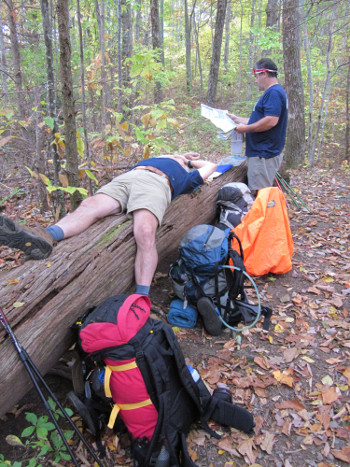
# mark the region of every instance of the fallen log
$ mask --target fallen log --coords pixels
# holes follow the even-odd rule
[[[112,294],[124,293],[133,285],[135,246],[131,222],[124,214],[103,219],[78,236],[62,242],[54,248],[53,254],[46,260],[40,261],[27,260],[22,266],[1,273],[0,304],[17,338],[42,374],[46,374],[73,342],[73,336],[70,327],[76,318]],[[163,223],[157,234],[157,247],[159,255],[159,261],[163,261],[175,251],[181,238],[192,226],[203,223],[211,223],[215,218],[215,199],[219,188],[227,182],[244,180],[246,173],[245,164],[230,170],[213,181],[205,185],[191,194],[178,197],[167,210]],[[11,342],[4,329],[0,329],[0,417],[12,408],[25,394],[31,387],[31,382]]]

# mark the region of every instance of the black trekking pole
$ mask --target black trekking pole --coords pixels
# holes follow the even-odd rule
[[[82,435],[73,421],[68,415],[55,395],[51,390],[35,365],[28,355],[26,351],[18,341],[9,324],[1,307],[0,308],[0,322],[9,335],[16,349],[18,354],[26,369],[32,382],[40,397],[51,419],[69,454],[75,466],[79,467],[77,460],[68,444],[63,432],[62,431],[46,398],[39,385],[39,381],[59,408],[63,416],[70,424],[73,429],[98,465],[104,467],[91,447]]]

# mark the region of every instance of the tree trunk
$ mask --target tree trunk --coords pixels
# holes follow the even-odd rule
[[[229,55],[230,35],[230,31],[231,11],[231,2],[229,1],[227,5],[227,10],[225,22],[225,37],[224,58],[224,64],[226,71],[228,71],[229,59]]]
[[[212,48],[212,56],[209,74],[208,89],[207,99],[208,105],[213,106],[215,102],[216,96],[220,62],[221,49],[227,4],[227,0],[218,0],[217,5],[217,11],[215,29],[215,33]]]
[[[328,98],[330,90],[331,84],[331,64],[330,59],[332,47],[333,36],[333,32],[336,15],[337,3],[333,1],[333,5],[329,25],[328,45],[327,48],[326,61],[327,71],[321,103],[319,110],[316,126],[315,133],[313,139],[312,148],[309,155],[309,163],[311,167],[314,162],[316,150],[318,144],[318,154],[317,159],[318,159],[322,145],[322,121],[324,125],[327,112],[327,108]],[[320,139],[318,139],[320,131],[321,131],[321,135]]]
[[[56,107],[56,90],[54,72],[54,63],[52,41],[52,27],[50,17],[48,1],[46,0],[40,0],[46,54],[46,65],[47,87],[48,112],[53,124],[50,127],[51,132],[50,137],[49,154],[53,152],[54,180],[54,186],[60,186],[59,175],[61,171],[61,165],[60,158],[55,141],[55,135],[58,131]],[[55,196],[51,197],[55,205],[54,209],[56,218],[62,217],[65,213],[65,206],[63,192],[58,190]]]
[[[81,21],[80,4],[80,0],[77,0],[77,18],[79,34],[79,39],[80,61],[80,79],[81,85],[82,107],[82,119],[84,131],[84,145],[85,157],[89,164],[91,161],[90,156],[88,135],[87,132],[88,124],[87,126],[86,109],[86,105],[85,82],[84,51],[82,30]]]
[[[69,186],[74,187],[79,187],[77,142],[76,135],[75,106],[73,91],[73,83],[71,65],[71,49],[69,33],[69,23],[68,0],[57,0],[57,15],[60,50],[60,63],[62,94],[62,102],[65,132],[65,143],[66,169]],[[72,211],[81,203],[81,194],[77,191],[70,197]]]
[[[106,111],[107,89],[107,77],[106,68],[105,45],[105,4],[104,0],[101,0],[101,9],[98,0],[95,0],[95,4],[96,14],[99,32],[99,39],[101,62],[101,122],[102,138],[104,139],[106,124]]]
[[[287,138],[284,153],[284,158],[288,166],[294,166],[303,163],[305,154],[305,121],[304,114],[305,110],[303,84],[301,72],[300,54],[301,36],[301,16],[299,12],[299,0],[284,0],[282,17],[283,27],[283,47],[284,63],[285,85],[289,101]]]
[[[7,102],[8,100],[8,95],[7,76],[7,70],[6,57],[4,41],[3,36],[3,29],[2,16],[1,7],[0,9],[0,64],[2,83],[3,92],[5,101]]]
[[[196,46],[196,63],[198,63],[198,69],[200,80],[200,100],[202,103],[203,95],[203,74],[202,69],[200,52],[199,37],[199,24],[197,28],[196,22],[195,15],[194,13],[193,18],[193,28],[195,36]]]
[[[128,89],[130,86],[130,66],[127,60],[132,56],[132,24],[131,5],[129,1],[125,0],[121,0],[121,33],[122,39],[121,43],[122,67],[122,83],[123,87],[122,110],[123,115],[125,120],[129,121],[131,114],[130,109],[132,105],[131,103],[132,97],[129,93],[123,91]]]
[[[134,278],[133,265],[134,267],[135,244],[132,232],[132,224],[125,215],[109,217],[95,224],[82,234],[59,244],[48,261],[36,261],[28,260],[22,267],[3,272],[1,276],[0,301],[8,320],[18,339],[43,374],[47,373],[72,343],[73,335],[69,327],[79,316],[111,295],[124,293],[132,286]],[[157,234],[157,247],[160,261],[166,261],[176,250],[181,238],[194,224],[209,223],[215,220],[217,191],[228,182],[245,180],[246,172],[245,164],[230,170],[209,184],[188,195],[183,195],[176,199],[167,211],[162,225]],[[14,406],[32,386],[11,342],[4,330],[0,328],[0,372],[1,376],[0,391],[0,417]],[[22,306],[18,307],[12,306],[16,302]]]
[[[8,24],[10,32],[10,38],[12,54],[14,73],[14,78],[16,90],[17,97],[18,113],[20,118],[23,119],[26,117],[26,112],[24,94],[22,82],[22,73],[20,63],[21,62],[20,55],[20,47],[17,32],[17,27],[15,21],[16,16],[12,0],[4,0],[8,8]]]
[[[188,4],[187,0],[184,0],[185,25],[185,38],[186,60],[186,81],[187,93],[190,95],[192,91],[192,85],[191,62],[191,21],[189,17],[188,10]]]
[[[279,0],[268,0],[268,2],[266,8],[266,27],[270,27],[276,29],[277,31],[278,27],[279,17],[280,12],[279,5]]]
[[[161,51],[161,46],[159,16],[159,9],[158,0],[151,0],[150,4],[151,10],[151,17],[152,39],[152,44],[153,50],[157,53],[158,57],[158,61],[160,61],[159,55]],[[163,94],[160,82],[156,82],[155,86],[154,95],[154,103],[156,104],[160,103],[163,99]]]

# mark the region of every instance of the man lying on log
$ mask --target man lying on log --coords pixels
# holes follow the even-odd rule
[[[52,253],[53,243],[80,234],[95,222],[107,216],[124,212],[133,217],[133,232],[137,248],[134,267],[135,271],[136,293],[148,295],[153,276],[157,267],[158,255],[155,242],[157,228],[161,223],[165,212],[171,201],[178,195],[190,193],[200,186],[216,170],[217,165],[211,162],[201,160],[198,153],[190,152],[182,155],[168,155],[142,160],[129,171],[114,178],[111,182],[99,189],[95,195],[85,199],[75,211],[64,217],[56,224],[45,229],[40,227],[32,228],[18,225],[10,219],[0,216],[0,245],[5,245],[22,250],[29,258],[38,260],[46,258]]]

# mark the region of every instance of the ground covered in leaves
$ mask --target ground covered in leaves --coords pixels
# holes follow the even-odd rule
[[[269,331],[263,331],[261,323],[248,331],[238,334],[226,328],[218,338],[207,335],[199,322],[193,330],[175,329],[187,360],[198,369],[201,376],[212,389],[218,386],[227,386],[232,392],[235,403],[250,410],[254,415],[256,426],[252,436],[211,424],[223,436],[218,441],[195,425],[188,436],[189,451],[193,459],[199,466],[232,467],[236,466],[317,467],[347,466],[350,462],[350,253],[349,245],[350,223],[350,172],[347,165],[335,168],[325,167],[291,172],[291,184],[312,213],[304,207],[298,207],[287,197],[294,244],[293,270],[279,277],[271,274],[255,279],[264,305],[273,308],[273,316]],[[24,412],[42,410],[31,394],[1,421],[0,453],[5,453],[7,459],[18,459],[22,448],[10,448],[4,438],[15,431],[18,435],[28,423],[24,419]],[[153,312],[158,318],[165,319],[173,294],[167,264],[160,265],[150,295],[153,305]],[[121,438],[106,432],[103,441],[109,449],[109,465],[131,465],[127,443]],[[18,261],[21,257],[10,255],[8,250],[0,247],[0,266],[10,261]],[[82,465],[88,465],[81,447],[73,444]],[[63,403],[65,392],[55,382]],[[24,215],[31,208],[26,207],[16,215]]]

